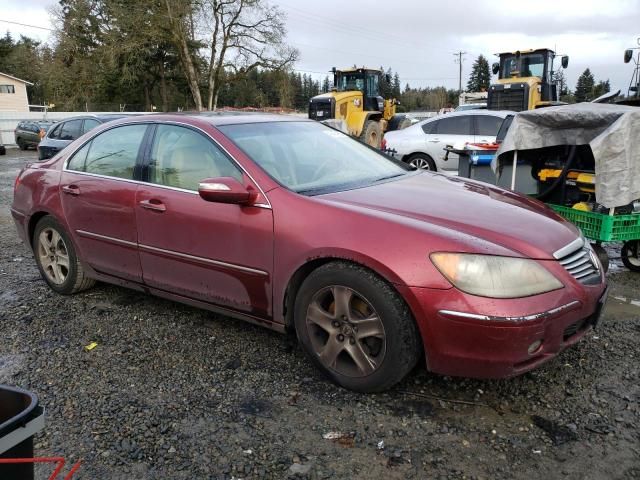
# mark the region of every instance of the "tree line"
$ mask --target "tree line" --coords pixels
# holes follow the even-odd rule
[[[299,53],[287,44],[284,12],[262,0],[86,0],[61,0],[51,12],[55,19],[55,29],[51,42],[44,44],[24,36],[15,39],[8,33],[0,39],[0,71],[33,83],[28,89],[31,104],[54,104],[58,111],[143,111],[210,110],[220,107],[277,107],[306,111],[310,97],[332,89],[332,79],[327,73],[321,81],[307,73],[293,70]],[[433,110],[458,105],[458,90],[441,87],[415,88],[406,83],[402,89],[400,75],[391,68],[379,67],[382,72],[379,87],[382,97],[400,99],[399,111]],[[562,85],[562,99],[569,102],[589,100],[609,90],[609,81],[596,82],[588,68],[580,78],[574,92],[568,90],[561,69],[555,76]],[[491,81],[489,63],[483,55],[474,62],[467,84],[467,91],[487,90]]]

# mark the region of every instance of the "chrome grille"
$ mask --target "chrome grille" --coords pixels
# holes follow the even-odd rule
[[[587,283],[594,275],[599,274],[599,269],[597,261],[596,262],[589,246],[580,245],[574,250],[558,258],[559,263],[577,280],[582,283]]]

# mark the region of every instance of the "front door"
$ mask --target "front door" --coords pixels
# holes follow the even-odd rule
[[[443,161],[446,155],[445,146],[460,146],[467,142],[472,142],[474,138],[473,120],[471,115],[456,115],[446,116],[436,122],[430,134],[426,135],[427,139],[427,146],[432,158],[440,160],[436,163],[443,166],[444,170],[457,172],[459,158],[457,154],[449,153],[447,161]]]
[[[232,160],[209,138],[200,132],[183,126],[171,125],[157,125],[146,168],[148,184],[140,186],[136,196],[136,202],[140,255],[145,283],[155,288],[257,316],[271,317],[271,281],[273,266],[273,220],[271,208],[266,208],[207,202],[197,194],[198,183],[205,178],[222,177],[234,177],[246,185],[251,181]]]
[[[147,126],[143,125],[130,125],[113,128],[102,133],[86,144],[72,156],[62,174],[60,185],[60,195],[64,212],[76,245],[82,253],[81,257],[96,271],[141,283],[142,275],[137,247],[137,231],[135,217],[135,198],[138,185],[134,180],[135,168]]]

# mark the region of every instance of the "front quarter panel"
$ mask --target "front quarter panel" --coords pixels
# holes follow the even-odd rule
[[[393,284],[421,286],[437,289],[448,289],[453,287],[435,268],[427,255],[433,248],[444,247],[444,241],[419,231],[413,220],[407,218],[405,223],[391,224],[384,214],[366,216],[355,209],[342,208],[322,200],[318,197],[305,197],[278,187],[268,194],[274,211],[274,312],[276,321],[283,321],[282,303],[289,281],[298,269],[309,262],[320,259],[332,258],[350,261],[366,266]]]

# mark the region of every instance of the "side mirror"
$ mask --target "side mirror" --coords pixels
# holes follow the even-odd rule
[[[562,68],[566,69],[568,67],[569,61],[569,56],[565,56],[567,55],[561,57],[561,62]]]
[[[497,63],[493,63],[492,69],[493,73],[494,74],[498,74],[500,69],[500,67],[499,63],[495,62]]]
[[[245,205],[250,205],[257,199],[257,192],[252,192],[236,179],[231,177],[217,177],[215,178],[208,178],[203,180],[199,183],[198,192],[201,198],[206,201],[218,203]]]
[[[633,56],[633,50],[631,49],[626,49],[624,55],[624,63],[629,63],[631,60]]]

